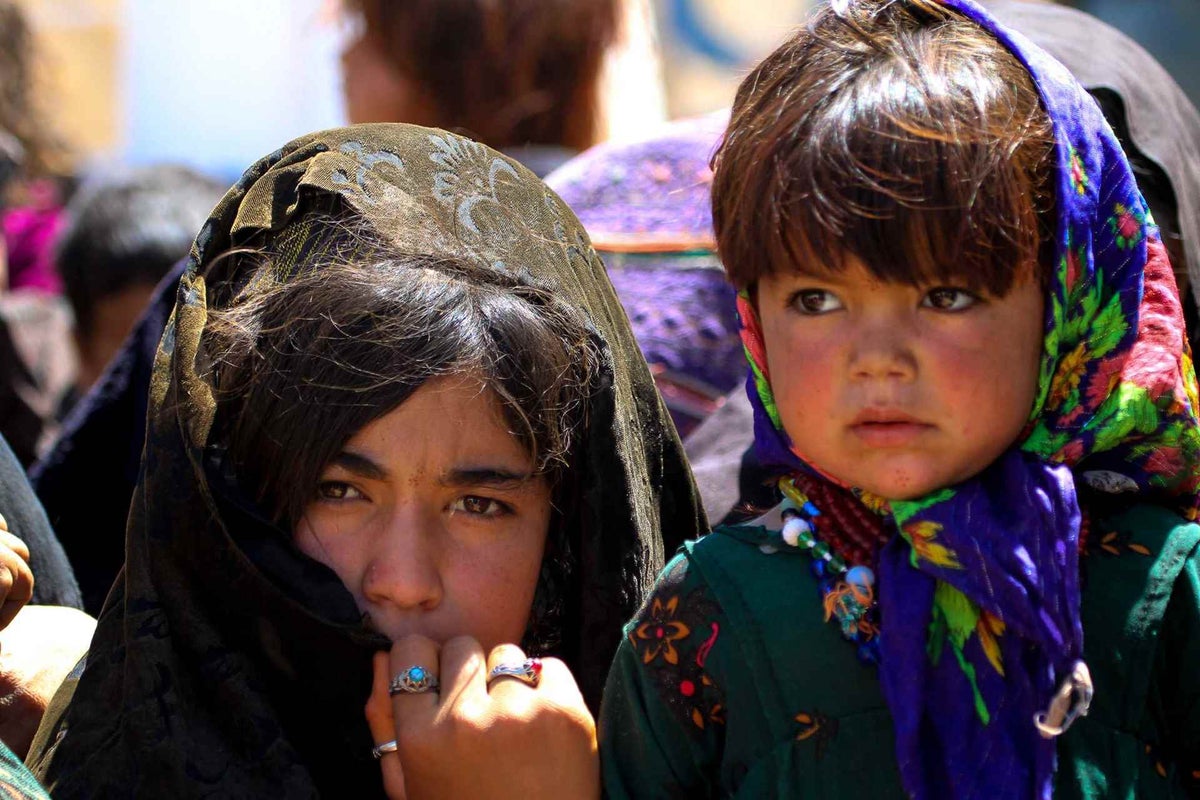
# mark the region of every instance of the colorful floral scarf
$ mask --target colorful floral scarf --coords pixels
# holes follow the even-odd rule
[[[918,500],[891,503],[891,517],[899,533],[880,553],[881,679],[894,721],[898,762],[905,787],[912,797],[1050,797],[1055,763],[1054,738],[1043,738],[1033,722],[1083,656],[1077,552],[1081,517],[1075,488],[1079,479],[1094,489],[1167,505],[1189,520],[1197,518],[1200,448],[1196,383],[1171,266],[1118,142],[1093,100],[1062,66],[1017,33],[1003,29],[972,0],[944,0],[997,37],[1031,72],[1057,136],[1057,268],[1046,297],[1047,318],[1038,392],[1028,427],[1019,442],[976,477]],[[787,471],[814,471],[791,447],[774,404],[758,320],[746,294],[738,298],[744,345],[752,368],[747,387],[755,410],[755,443],[764,461]]]

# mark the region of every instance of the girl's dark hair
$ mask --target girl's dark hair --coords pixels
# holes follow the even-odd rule
[[[348,0],[348,9],[361,15],[367,35],[438,112],[438,126],[460,129],[496,149],[535,143],[585,149],[597,141],[599,80],[605,54],[616,40],[620,29],[619,0]]]
[[[499,398],[506,424],[532,455],[536,474],[546,477],[553,490],[552,521],[525,646],[542,653],[557,646],[566,584],[572,574],[578,533],[565,517],[578,505],[569,467],[585,437],[588,403],[600,356],[583,315],[525,277],[460,260],[394,252],[327,220],[316,221],[335,231],[335,243],[288,266],[262,252],[232,253],[214,265],[217,270],[254,274],[249,286],[210,311],[201,346],[218,393],[213,440],[224,453],[222,463],[240,491],[277,524],[294,526],[313,495],[322,470],[356,432],[401,404],[430,379],[452,375],[475,375]],[[238,263],[246,259],[267,259],[257,270]],[[296,276],[276,282],[279,272]]]
[[[264,289],[259,276],[254,290],[220,310],[210,310],[203,348],[214,372],[218,398],[216,431],[241,489],[274,521],[294,525],[311,499],[322,470],[358,430],[400,405],[431,378],[452,375],[476,375],[500,400],[507,425],[533,456],[536,472],[557,486],[585,421],[584,413],[596,357],[585,323],[550,292],[505,273],[464,261],[377,251],[366,258],[343,260],[320,267],[297,265],[297,276]]]
[[[1053,256],[1053,129],[1027,70],[1003,45],[972,20],[931,0],[852,0],[837,10],[827,6],[817,11],[807,26],[763,61],[739,86],[726,139],[714,157],[713,216],[719,250],[730,279],[739,287],[753,286],[760,277],[780,271],[839,271],[850,254],[881,280],[918,284],[953,279],[1002,297],[1030,269],[1043,281]]]

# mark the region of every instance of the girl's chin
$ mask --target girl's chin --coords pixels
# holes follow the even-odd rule
[[[855,476],[856,480],[845,481],[848,485],[889,501],[905,501],[919,499],[955,483],[947,477],[929,469],[919,469],[910,467],[905,468],[882,470],[874,474],[865,474],[861,471]]]

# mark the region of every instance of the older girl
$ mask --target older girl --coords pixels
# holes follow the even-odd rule
[[[379,124],[326,132],[298,139],[250,168],[199,233],[155,367],[142,477],[130,511],[125,568],[105,606],[86,666],[65,712],[47,723],[30,759],[56,798],[133,794],[254,797],[377,796],[384,787],[394,797],[461,788],[464,775],[486,782],[497,754],[511,770],[543,781],[532,792],[595,793],[594,735],[584,699],[594,704],[624,615],[631,612],[664,552],[659,528],[697,534],[703,521],[675,435],[599,261],[570,211],[530,173],[486,147],[439,130]],[[496,736],[490,748],[420,750],[479,727],[478,720],[526,722],[538,747]],[[547,656],[541,680],[486,679],[493,666],[524,674],[526,650]],[[392,713],[362,713],[381,654],[378,677],[394,694]],[[561,766],[535,774],[528,763]]]

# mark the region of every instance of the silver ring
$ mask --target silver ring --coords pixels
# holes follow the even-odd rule
[[[519,664],[497,664],[489,673],[487,679],[488,686],[497,678],[508,677],[515,678],[534,688],[538,686],[542,669],[542,661],[538,658],[529,658]]]
[[[389,695],[394,696],[400,694],[417,694],[438,690],[439,684],[437,677],[433,675],[425,668],[417,665],[413,665],[397,674],[392,680],[389,686]]]
[[[396,740],[390,740],[372,748],[372,755],[376,760],[381,759],[384,754],[396,752],[398,748]]]

